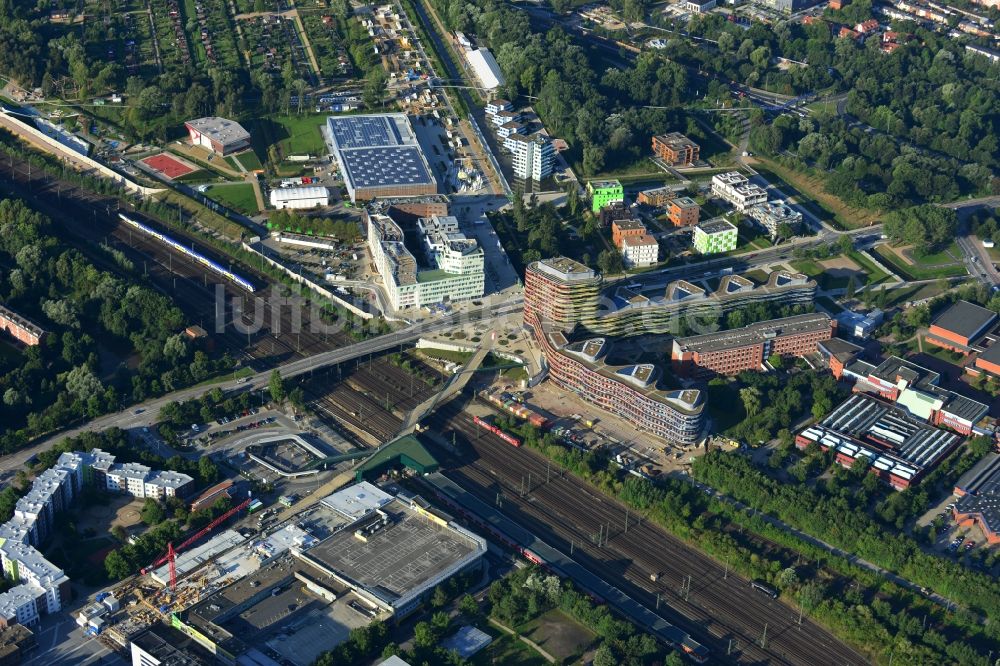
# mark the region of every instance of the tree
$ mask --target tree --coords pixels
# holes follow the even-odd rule
[[[745,410],[748,415],[752,416],[758,413],[761,405],[761,392],[756,386],[745,387],[740,389],[739,394]]]
[[[448,596],[444,589],[439,585],[434,588],[430,601],[432,608],[442,608],[448,603]]]
[[[789,567],[781,571],[778,576],[776,582],[779,587],[783,589],[787,589],[795,586],[798,581],[798,577],[795,568]]]
[[[622,272],[624,267],[621,254],[615,251],[605,249],[599,255],[597,261],[600,271],[606,276],[618,274]]]
[[[845,298],[849,299],[853,298],[856,288],[854,275],[852,274],[849,278],[848,282],[845,289]]]
[[[84,401],[91,397],[103,393],[103,386],[87,366],[81,365],[70,370],[66,377],[65,385],[66,389],[72,396]]]
[[[148,525],[155,525],[161,523],[165,518],[165,513],[161,505],[155,499],[147,498],[140,513],[142,521]]]
[[[202,482],[207,485],[217,481],[219,474],[217,467],[210,457],[204,456],[200,458],[198,465],[199,475]]]
[[[471,620],[479,617],[480,612],[479,605],[471,594],[466,594],[461,599],[459,603],[459,611]]]
[[[617,666],[618,661],[608,643],[602,643],[595,653],[593,660],[593,666]]]
[[[279,370],[275,368],[272,372],[269,379],[269,390],[272,400],[279,404],[283,403],[287,395],[284,383]]]
[[[128,535],[123,525],[118,524],[112,527],[111,532],[114,537],[122,543],[126,542]]]
[[[106,572],[109,578],[113,580],[122,580],[132,575],[133,571],[129,564],[119,550],[112,550],[105,558],[104,563]]]

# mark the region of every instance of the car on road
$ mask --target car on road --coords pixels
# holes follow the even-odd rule
[[[964,548],[967,552],[968,551],[975,547],[976,543],[976,542],[972,541],[968,541],[965,545]]]
[[[133,413],[137,415],[142,413],[146,410],[143,408],[136,408]]]
[[[191,430],[194,432],[200,432],[200,427],[196,424],[192,424],[191,426]]]

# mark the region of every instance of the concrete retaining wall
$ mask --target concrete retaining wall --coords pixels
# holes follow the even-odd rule
[[[76,152],[47,135],[31,125],[8,113],[0,113],[0,125],[34,146],[47,152],[54,154],[83,172],[95,172],[99,175],[110,179],[122,186],[126,190],[137,193],[143,196],[148,196],[165,191],[161,188],[151,188],[142,186],[94,159]]]

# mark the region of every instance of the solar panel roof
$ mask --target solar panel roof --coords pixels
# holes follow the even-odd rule
[[[351,116],[331,118],[329,124],[334,139],[338,148],[347,149],[380,146],[393,146],[405,143],[392,116]]]
[[[415,146],[395,146],[391,147],[358,148],[342,151],[341,156],[355,187],[369,187],[387,185],[429,184],[434,182],[422,158],[419,148]]]

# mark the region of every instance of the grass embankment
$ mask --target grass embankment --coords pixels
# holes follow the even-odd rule
[[[808,210],[821,220],[843,229],[853,229],[879,223],[881,212],[850,207],[840,199],[824,190],[822,179],[810,174],[794,171],[770,159],[762,157],[755,157],[756,163],[754,167],[763,177],[790,197],[794,197],[799,205]]]

